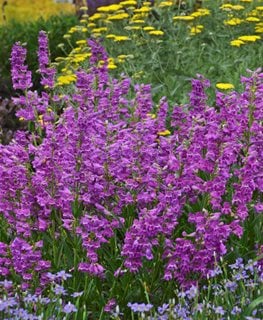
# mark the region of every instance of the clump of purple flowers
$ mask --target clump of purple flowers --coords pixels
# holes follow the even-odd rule
[[[3,276],[8,277],[12,268],[23,263],[18,270],[22,283],[32,272],[37,279],[37,273],[41,274],[40,284],[44,286],[47,281],[46,271],[51,264],[42,258],[35,239],[51,233],[59,239],[62,234],[80,239],[85,253],[78,262],[78,270],[104,279],[107,268],[100,251],[116,236],[119,229],[125,236],[117,240],[123,263],[119,263],[118,275],[125,269],[135,273],[142,269],[145,262],[155,260],[155,250],[161,247],[164,264],[163,280],[176,280],[180,286],[187,289],[206,278],[218,260],[226,254],[228,241],[231,236],[242,238],[243,224],[251,212],[261,208],[263,187],[262,172],[263,162],[262,151],[263,129],[262,122],[263,74],[259,71],[252,73],[249,78],[242,78],[245,88],[243,93],[232,92],[226,95],[217,92],[216,107],[208,106],[205,91],[210,82],[200,77],[194,81],[189,105],[173,107],[169,130],[166,125],[169,107],[165,98],[161,99],[157,111],[153,114],[153,104],[150,85],[135,85],[133,98],[128,98],[131,88],[131,79],[112,80],[108,75],[105,50],[95,40],[89,40],[92,54],[90,72],[78,70],[75,91],[64,99],[63,113],[55,123],[55,114],[49,105],[57,99],[43,92],[41,96],[33,92],[16,100],[22,105],[19,115],[30,121],[43,117],[45,124],[40,132],[26,133],[18,132],[16,139],[7,146],[0,146],[0,211],[13,241],[0,242],[0,257],[9,264],[1,263],[0,269]],[[14,242],[22,243],[27,253],[9,256]],[[41,45],[46,53],[46,36],[41,32]],[[47,63],[46,58],[39,65],[43,73]],[[128,206],[133,208],[131,216],[124,215]],[[106,62],[102,67],[97,66],[99,58]],[[15,52],[24,52],[16,44]],[[14,60],[13,69],[18,68],[18,63]],[[179,222],[185,218],[183,227]]]

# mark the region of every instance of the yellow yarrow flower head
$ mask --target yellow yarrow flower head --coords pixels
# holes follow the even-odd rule
[[[224,23],[226,25],[235,26],[240,24],[244,21],[238,18],[233,18],[229,20],[225,20]]]
[[[68,75],[59,76],[58,79],[57,85],[67,85],[72,83],[76,81],[76,75],[72,74]]]
[[[234,89],[234,85],[230,83],[217,83],[216,86],[217,88],[223,90],[227,90]]]
[[[195,17],[187,15],[185,16],[175,16],[174,15],[173,20],[177,21],[175,20],[184,21],[191,21],[195,19]]]
[[[131,39],[127,36],[115,36],[114,41],[117,42],[130,40]]]
[[[152,119],[156,119],[157,118],[156,114],[150,113],[149,113],[146,115]]]
[[[145,21],[141,19],[135,19],[137,20],[132,20],[131,19],[130,24],[141,24],[145,23]]]
[[[96,20],[102,19],[104,16],[104,15],[100,13],[97,13],[93,14],[90,18],[89,16],[89,21],[92,22]]]
[[[87,43],[87,41],[85,40],[80,40],[76,41],[76,44],[79,45],[86,45]]]
[[[191,35],[195,35],[202,32],[202,31],[204,27],[203,25],[197,25],[193,27],[191,27],[190,32]]]
[[[118,4],[111,4],[113,5],[106,6],[102,6],[97,9],[98,12],[108,13],[109,12],[114,12],[119,10],[122,9],[122,6]]]
[[[116,35],[114,34],[110,34],[106,35],[106,38],[109,39],[115,39],[116,37]]]
[[[87,27],[92,28],[96,26],[96,24],[92,22],[93,23],[89,23],[87,26]]]
[[[157,6],[161,8],[168,7],[169,7],[173,5],[173,2],[171,1],[164,1],[162,2]]]
[[[212,14],[211,13],[211,11],[209,9],[205,8],[200,8],[196,11],[202,15],[200,16],[204,16]]]
[[[126,13],[120,13],[118,14],[110,15],[107,19],[108,21],[117,20],[123,20],[129,18],[129,15]]]
[[[147,32],[151,35],[157,36],[161,36],[164,35],[164,32],[160,30],[154,30]]]
[[[120,4],[122,7],[131,7],[129,6],[133,7],[134,5],[134,8],[137,4],[137,1],[131,0],[130,1],[128,0],[126,1],[121,1]]]
[[[168,130],[163,130],[165,131],[161,131],[157,133],[159,136],[166,136],[171,134],[172,133]]]
[[[150,31],[154,30],[154,27],[150,26],[147,26],[142,29],[145,31]]]
[[[113,63],[109,63],[108,65],[108,69],[112,70],[118,68],[116,67],[118,66]]]
[[[260,22],[260,19],[259,18],[250,16],[251,17],[246,18],[246,21],[251,22]]]
[[[134,12],[137,13],[147,13],[151,11],[151,8],[147,7],[148,6],[144,6],[138,9],[135,9]]]
[[[106,32],[107,31],[107,27],[102,27],[98,28],[94,28],[90,31],[93,33],[97,33]]]
[[[254,41],[258,40],[262,38],[258,35],[247,35],[243,36],[240,36],[238,39],[242,41],[249,42],[256,42]]]
[[[220,9],[229,11],[233,10],[237,11],[245,9],[245,7],[241,5],[224,4],[223,4],[221,7],[220,5]]]
[[[230,43],[231,46],[234,46],[239,47],[244,44],[245,44],[245,42],[237,39],[236,40],[232,40]]]

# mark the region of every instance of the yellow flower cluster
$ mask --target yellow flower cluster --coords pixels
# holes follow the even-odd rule
[[[234,89],[234,85],[230,83],[217,83],[216,86],[217,88],[223,90],[227,90]]]
[[[196,23],[197,19],[198,19],[204,16],[209,16],[211,13],[209,9],[203,8],[199,8],[191,14],[189,15],[184,15],[174,16],[173,19],[175,22],[180,21],[190,22],[189,28],[190,30],[190,35],[196,35],[202,32],[202,31],[204,27],[202,24],[198,24]],[[191,23],[192,21],[192,25]]]
[[[41,0],[43,1],[35,0],[8,0],[5,9],[5,14],[7,22],[12,20],[23,21],[37,20],[41,17],[45,19],[53,15],[59,14],[63,12],[66,13],[74,13],[75,11],[74,5],[67,3],[56,3],[52,0]],[[2,14],[0,14],[0,24],[4,23],[2,19]],[[2,5],[4,1],[0,1],[0,5]]]
[[[85,39],[90,36],[94,38],[100,37],[112,42],[113,47],[119,46],[124,49],[128,48],[127,42],[137,46],[145,45],[151,36],[151,41],[162,42],[161,37],[165,35],[161,25],[156,26],[157,21],[151,18],[156,13],[172,16],[173,8],[176,8],[177,1],[173,0],[164,0],[154,1],[155,12],[149,1],[140,1],[141,6],[138,8],[138,2],[134,0],[124,0],[117,4],[100,7],[94,15],[90,16],[86,14],[88,8],[82,8],[84,13],[79,25],[70,29],[64,37],[73,46],[72,41],[76,36],[80,39],[76,42],[76,46],[72,51],[67,58],[57,62],[64,65],[64,69],[58,83],[62,85],[74,80],[68,72],[72,72],[88,60],[90,55],[89,49]],[[252,43],[261,39],[260,33],[263,33],[263,6],[252,6],[253,1],[249,0],[229,1],[221,1],[222,5],[217,4],[217,9],[221,10],[221,14],[225,16],[222,27],[229,27],[233,28],[240,25],[245,26],[249,24],[254,28],[254,34],[250,35],[241,35],[230,42],[231,47],[239,47],[245,44]],[[186,26],[190,36],[196,36],[205,30],[206,21],[211,20],[211,11],[205,7],[206,2],[203,0],[203,6],[197,9],[193,12],[180,10],[180,15],[173,16],[173,20],[176,26]],[[110,70],[114,70],[121,64],[126,62],[132,56],[123,51],[124,54],[120,54],[109,58],[107,66]],[[231,89],[229,84],[220,83],[216,86],[222,90]],[[141,73],[134,69],[135,76],[141,77]]]

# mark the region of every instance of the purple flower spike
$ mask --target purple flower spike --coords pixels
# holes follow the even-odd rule
[[[48,39],[47,35],[45,31],[41,31],[39,32],[38,43],[39,47],[38,50],[38,54],[39,70],[42,76],[41,83],[43,86],[47,86],[51,88],[55,87],[54,86],[55,76],[56,72],[55,68],[52,68],[48,67],[49,63]]]
[[[31,76],[31,71],[28,71],[27,67],[28,66],[24,64],[25,62],[27,50],[19,43],[21,42],[16,42],[14,46],[12,47],[11,58],[11,72],[13,87],[16,91],[17,89],[26,90],[32,87]]]

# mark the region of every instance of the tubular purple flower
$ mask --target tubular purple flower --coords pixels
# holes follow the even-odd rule
[[[25,64],[27,50],[19,43],[21,42],[16,42],[14,46],[12,47],[11,56],[11,72],[13,87],[15,90],[20,89],[24,91],[32,87],[31,75],[31,71],[28,71],[28,67]]]
[[[48,41],[48,37],[45,31],[41,31],[39,32],[38,43],[38,55],[39,71],[42,77],[41,82],[42,86],[47,86],[50,88],[54,88],[56,69],[54,68],[48,67],[49,65],[49,56]]]

